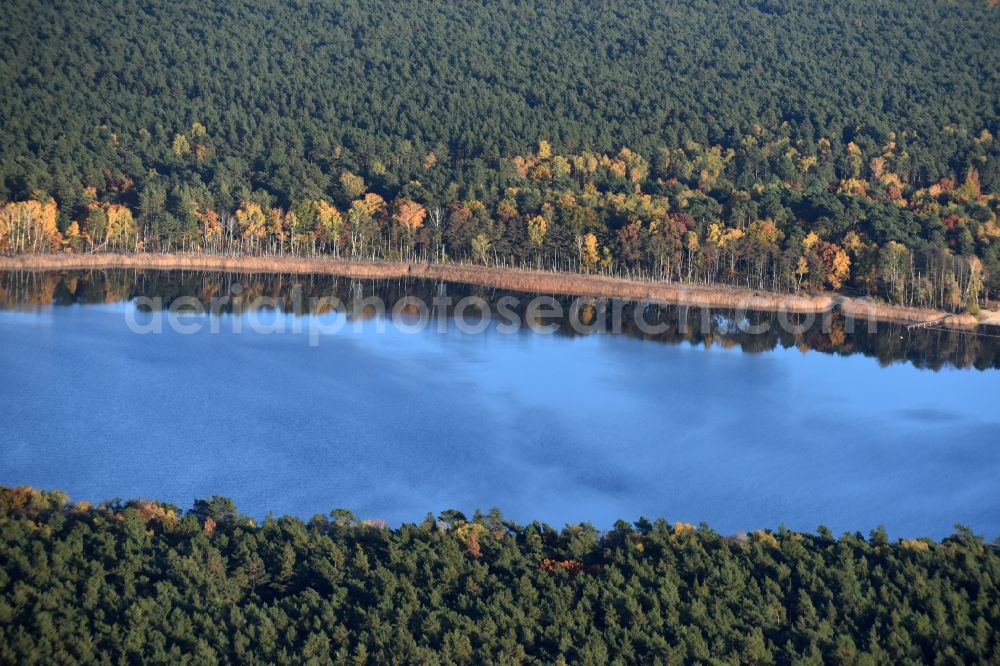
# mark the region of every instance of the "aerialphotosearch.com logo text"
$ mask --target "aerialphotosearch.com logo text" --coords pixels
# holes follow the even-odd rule
[[[492,326],[501,334],[512,334],[526,328],[538,334],[551,334],[566,326],[576,334],[619,333],[628,328],[647,336],[659,336],[676,327],[678,333],[691,332],[692,325],[705,335],[722,329],[755,336],[771,331],[775,323],[785,332],[798,336],[818,324],[825,334],[832,329],[832,312],[796,312],[780,308],[762,321],[752,322],[752,296],[726,311],[693,305],[676,305],[680,313],[669,322],[656,317],[657,310],[666,304],[599,297],[573,297],[567,304],[551,295],[523,296],[505,295],[492,302],[474,294],[457,299],[442,292],[429,300],[411,294],[397,299],[390,305],[380,296],[355,293],[347,303],[335,295],[304,298],[300,285],[293,286],[287,299],[264,295],[241,299],[242,290],[237,284],[229,295],[213,297],[206,303],[190,295],[173,298],[165,308],[163,297],[137,296],[126,311],[126,324],[132,332],[142,335],[162,333],[167,329],[182,335],[253,332],[262,335],[290,333],[306,334],[309,346],[318,346],[322,337],[336,334],[348,327],[359,333],[371,327],[377,333],[386,333],[390,322],[394,330],[408,335],[428,331],[446,333],[453,327],[463,334],[481,334]],[[844,323],[846,333],[854,332],[855,318],[847,316]],[[877,329],[873,312],[866,315],[869,333]]]

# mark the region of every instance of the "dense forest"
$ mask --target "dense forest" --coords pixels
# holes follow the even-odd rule
[[[795,293],[834,290],[906,305],[976,313],[1000,294],[1000,8],[995,0],[635,0],[621,5],[601,0],[147,0],[4,0],[0,29],[0,253],[193,252],[405,261],[451,261],[604,274]],[[1000,663],[1000,547],[962,527],[945,540],[890,539],[882,528],[865,535],[773,530],[724,537],[703,526],[642,519],[602,532],[589,525],[517,525],[495,511],[466,516],[454,510],[394,528],[338,509],[310,520],[270,516],[258,524],[223,497],[196,501],[190,510],[154,501],[71,502],[63,493],[0,487],[0,663],[690,663]],[[795,337],[778,331],[752,339],[721,327],[696,333],[676,309],[662,309],[666,340],[763,348],[794,345],[924,364],[997,367],[997,346],[952,333],[849,335],[840,327]],[[8,275],[0,281],[0,306],[25,302],[89,302],[142,292],[143,285],[90,277]],[[208,276],[202,284],[176,284],[177,294],[224,293],[226,276]],[[245,292],[284,294],[283,287],[260,280]]]
[[[269,517],[259,526],[223,497],[200,500],[188,511],[152,501],[72,502],[62,493],[0,487],[0,663],[181,663],[565,663],[596,664],[712,662],[754,664],[997,663],[1000,659],[1000,551],[963,527],[941,543],[919,538],[891,543],[883,529],[837,537],[821,526],[815,535],[781,530],[724,537],[703,526],[642,519],[602,533],[588,525],[570,525],[559,531],[537,523],[523,527],[505,520],[496,510],[468,518],[454,510],[394,529],[338,510],[308,520]]]
[[[369,259],[454,260],[601,272],[782,291],[846,290],[904,304],[974,312],[1000,288],[1000,40],[1000,8],[985,0],[827,3],[816,0],[641,0],[620,8],[604,2],[309,2],[152,2],[137,6],[104,0],[78,2],[15,0],[6,4],[0,30],[0,199],[0,252],[128,250],[330,254]]]

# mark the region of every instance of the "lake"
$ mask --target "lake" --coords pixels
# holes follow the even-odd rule
[[[805,531],[825,524],[838,533],[886,526],[891,536],[945,536],[960,522],[991,538],[1000,536],[1000,338],[953,331],[909,331],[899,325],[846,327],[838,318],[788,332],[773,315],[625,304],[622,327],[596,326],[613,318],[613,311],[588,302],[577,317],[591,328],[575,332],[571,316],[550,316],[547,329],[534,328],[526,297],[475,287],[405,281],[377,282],[306,276],[252,276],[111,271],[87,274],[0,274],[0,401],[4,421],[0,443],[0,484],[65,490],[76,500],[147,497],[189,508],[195,498],[224,494],[249,516],[292,514],[305,518],[340,507],[392,524],[419,521],[429,512],[498,508],[516,522],[592,523],[601,528],[643,516],[710,525],[723,534],[784,526]],[[429,302],[441,296],[475,296],[492,309],[505,295],[515,299],[519,325],[502,327],[498,317],[476,333],[475,318],[447,307],[426,317],[406,297]],[[635,310],[661,327],[651,333],[636,326]],[[251,297],[264,299],[265,309],[254,313],[239,305]],[[337,295],[343,312],[316,300]],[[571,298],[548,299],[572,311]],[[389,303],[382,316],[371,299]]]

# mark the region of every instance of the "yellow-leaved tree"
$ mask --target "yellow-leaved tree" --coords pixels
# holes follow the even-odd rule
[[[593,271],[597,264],[599,258],[597,237],[592,233],[588,233],[583,237],[581,249],[581,264],[588,272]]]
[[[175,135],[172,145],[172,151],[176,157],[183,157],[191,152],[191,148],[190,143],[184,134],[179,133]]]
[[[540,215],[536,215],[528,220],[528,229],[529,239],[532,245],[537,248],[541,248],[544,243],[548,227],[548,223],[544,217]]]
[[[266,233],[272,244],[272,248],[279,251],[283,251],[285,241],[288,236],[289,229],[293,228],[293,223],[296,214],[292,211],[285,211],[280,208],[273,207],[268,211]]]
[[[361,196],[366,191],[366,186],[363,178],[348,171],[344,171],[339,178],[344,195],[349,199],[355,199]]]
[[[486,234],[482,233],[478,233],[471,241],[471,247],[473,255],[476,259],[482,263],[486,263],[488,259],[488,255],[491,248],[491,242]]]
[[[815,246],[817,252],[823,263],[825,271],[825,279],[833,289],[840,289],[849,278],[851,263],[849,256],[844,250],[834,243],[820,241]]]
[[[548,140],[543,139],[539,141],[537,155],[538,159],[542,160],[546,160],[552,158],[552,150],[551,145]]]
[[[340,241],[344,227],[344,219],[335,206],[324,200],[316,200],[314,204],[316,213],[316,233],[321,242],[332,247],[333,251],[339,255]]]
[[[848,254],[842,248],[837,248],[833,256],[831,270],[827,277],[834,289],[840,289],[850,276],[851,261]]]
[[[815,232],[811,232],[805,236],[802,242],[803,250],[807,252],[811,250],[816,244],[819,240],[819,236]]]
[[[807,259],[803,256],[799,256],[797,262],[794,272],[796,279],[796,291],[800,290],[802,282],[809,273],[809,265]]]
[[[975,315],[979,314],[980,310],[979,298],[984,287],[983,265],[980,259],[974,255],[967,258],[970,271],[969,279],[967,283],[966,308],[969,313]]]
[[[16,253],[56,251],[60,249],[62,238],[57,227],[57,207],[54,200],[43,202],[35,200],[20,202],[12,202],[5,205],[0,210],[0,251]]]
[[[78,222],[72,221],[66,230],[63,239],[64,249],[68,252],[79,252],[83,246],[83,237]]]
[[[112,204],[107,207],[106,214],[107,218],[106,235],[106,241],[108,246],[114,249],[139,249],[141,245],[138,241],[136,225],[131,210],[120,204]]]
[[[221,219],[218,213],[212,210],[198,211],[196,214],[202,233],[203,250],[211,252],[219,252],[222,248],[222,230]]]
[[[386,203],[383,197],[374,193],[370,193],[365,195],[362,200],[362,204],[372,216],[376,215],[386,209]]]
[[[236,217],[241,233],[241,238],[244,244],[244,249],[253,252],[259,247],[261,240],[266,236],[267,222],[267,216],[259,204],[252,201],[244,201],[236,212]]]

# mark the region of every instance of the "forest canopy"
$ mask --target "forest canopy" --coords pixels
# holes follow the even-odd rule
[[[976,312],[1000,283],[1000,8],[985,0],[932,1],[641,0],[623,5],[584,1],[415,2],[193,1],[143,3],[14,0],[6,4],[0,30],[0,199],[0,252],[181,250],[503,262],[783,291],[847,289],[901,304]]]
[[[891,131],[913,135],[908,177],[926,184],[946,176],[961,180],[970,164],[971,139],[984,129],[996,135],[1000,106],[1000,10],[984,0],[890,2],[792,0],[640,0],[623,6],[586,0],[467,2],[365,0],[340,2],[294,0],[146,2],[14,0],[5,4],[0,31],[0,123],[0,167],[7,196],[23,198],[40,189],[66,199],[62,188],[105,184],[106,172],[123,175],[142,187],[153,171],[174,182],[207,187],[215,196],[232,197],[241,186],[266,190],[285,206],[303,196],[335,195],[341,169],[348,168],[390,190],[408,182],[431,152],[446,169],[437,177],[420,176],[439,198],[453,181],[467,187],[489,187],[482,174],[499,158],[525,153],[546,138],[558,152],[616,152],[624,145],[650,158],[661,146],[681,146],[687,141],[732,148],[756,128],[790,123],[792,140],[813,144],[824,136],[841,146],[861,134],[882,138]],[[989,190],[1000,185],[993,162],[982,171]],[[194,164],[177,159],[190,151],[203,153]],[[184,136],[197,123],[204,135]]]
[[[359,521],[346,509],[309,519],[268,517],[260,526],[222,496],[196,501],[189,511],[154,501],[69,502],[66,494],[0,487],[0,661],[7,663],[147,662],[364,664],[475,663],[635,664],[708,662],[754,664],[996,663],[1000,657],[999,555],[996,547],[961,526],[946,540],[902,539],[892,543],[883,529],[837,537],[821,526],[815,534],[780,530],[725,537],[703,526],[657,520],[620,521],[607,533],[582,523],[557,530],[542,524],[516,525],[494,510],[469,517],[453,510],[393,529],[378,521]]]

